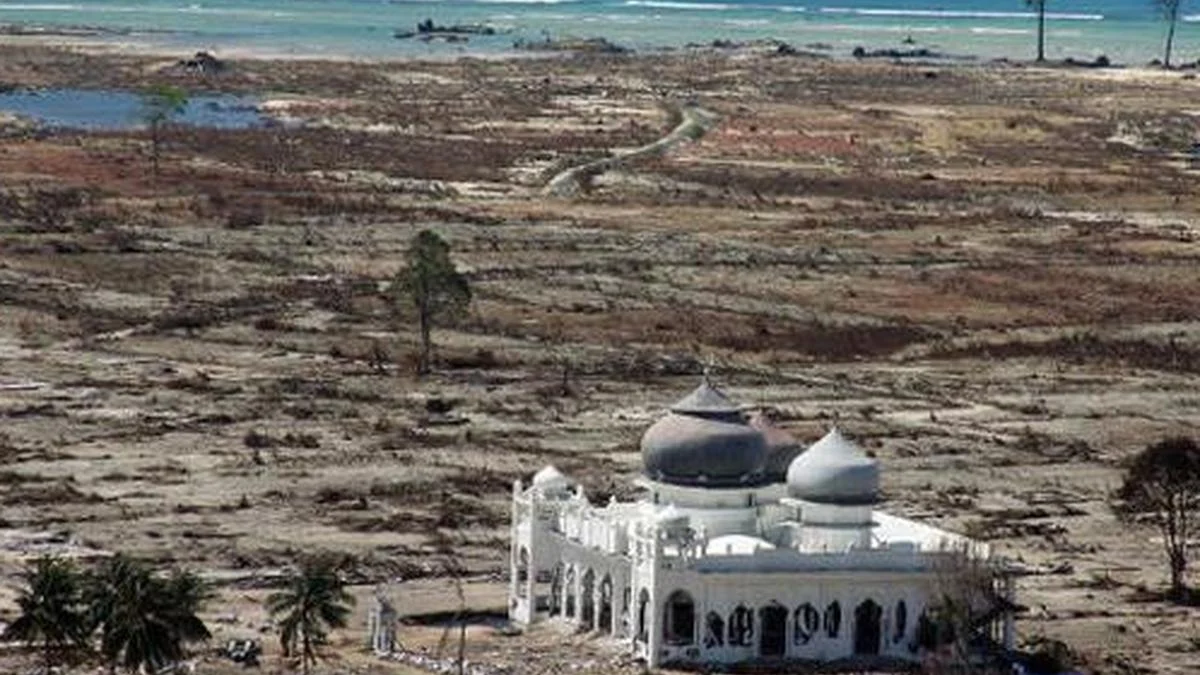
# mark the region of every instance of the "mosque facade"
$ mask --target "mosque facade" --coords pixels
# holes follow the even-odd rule
[[[987,565],[993,559],[987,547],[959,535],[879,510],[879,464],[835,429],[806,449],[761,415],[750,415],[707,381],[671,407],[642,436],[643,475],[636,481],[644,492],[637,501],[591,504],[582,487],[553,467],[543,468],[527,486],[518,481],[513,488],[509,616],[519,626],[551,619],[621,641],[649,666],[727,664],[761,661],[915,661],[923,657],[922,631],[938,598],[945,598],[956,562],[968,559]],[[987,622],[981,633],[996,646],[1013,647],[1012,612],[979,609]],[[1000,574],[987,582],[1011,607],[1012,583]]]

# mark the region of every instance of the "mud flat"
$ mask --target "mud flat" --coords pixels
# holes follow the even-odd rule
[[[471,605],[487,610],[502,601],[510,485],[550,462],[583,480],[592,498],[627,495],[639,465],[636,439],[660,408],[693,385],[706,361],[736,398],[770,407],[791,432],[809,442],[834,421],[882,459],[888,508],[968,532],[1045,572],[1022,580],[1022,638],[1060,637],[1108,672],[1195,672],[1194,610],[1138,599],[1164,583],[1164,564],[1152,532],[1117,525],[1106,506],[1124,458],[1164,434],[1199,434],[1198,219],[1192,148],[1197,82],[1182,75],[1122,70],[1121,77],[1005,65],[904,67],[720,49],[647,56],[580,54],[568,58],[394,63],[234,60],[217,76],[180,72],[172,58],[0,46],[0,82],[19,87],[100,87],[135,91],[155,83],[287,102],[288,127],[170,130],[158,177],[149,170],[149,138],[136,128],[89,132],[0,125],[0,496],[7,533],[0,570],[11,582],[23,556],[51,546],[90,556],[118,550],[203,570],[224,585],[211,616],[218,639],[257,636],[265,621],[257,604],[274,575],[301,551],[329,548],[347,555],[364,602],[374,584],[388,580],[406,612],[452,597],[439,573],[443,557],[457,557],[472,573]],[[471,314],[437,333],[439,368],[432,378],[413,378],[414,326],[395,320],[382,292],[413,233],[430,226],[447,236],[476,293]],[[568,641],[582,671],[636,671],[595,639],[544,632],[509,638],[482,624],[470,630],[468,658],[550,673]],[[655,143],[678,124],[667,103],[690,102],[719,116],[702,138],[601,174],[571,198],[542,194],[557,172]],[[334,644],[345,668],[397,672],[360,654],[362,621]],[[412,626],[399,635],[406,648],[437,647],[439,628]]]

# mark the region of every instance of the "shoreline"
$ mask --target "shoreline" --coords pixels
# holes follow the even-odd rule
[[[1075,74],[1124,79],[1160,79],[1178,77],[1189,79],[1200,71],[1200,62],[1176,65],[1169,69],[1149,64],[1108,63],[1103,65],[1079,60],[1048,60],[1040,64],[1033,59],[991,58],[970,54],[941,54],[905,56],[902,48],[883,48],[866,57],[812,51],[804,45],[796,46],[781,40],[768,38],[743,42],[718,40],[713,43],[606,53],[581,50],[527,50],[512,49],[505,51],[467,50],[444,54],[406,54],[371,56],[319,51],[299,53],[243,46],[217,47],[197,51],[139,41],[118,41],[63,35],[0,34],[0,49],[36,49],[95,57],[126,58],[161,61],[159,69],[206,52],[224,62],[299,64],[314,65],[331,64],[368,66],[398,64],[451,64],[462,61],[481,61],[494,63],[582,58],[651,59],[698,55],[723,55],[729,58],[766,57],[845,66],[849,65],[998,70],[1009,69],[1060,74]],[[7,86],[20,83],[0,81]],[[212,81],[219,84],[219,74]]]
[[[130,56],[134,58],[183,59],[198,53],[207,53],[226,61],[328,62],[335,64],[411,64],[415,62],[452,62],[460,60],[503,61],[569,58],[575,55],[606,55],[621,58],[657,58],[688,53],[741,54],[768,54],[777,49],[779,58],[834,62],[838,64],[889,64],[904,66],[1003,67],[1036,68],[1058,71],[1083,71],[1090,70],[1156,72],[1174,74],[1200,70],[1200,61],[1188,61],[1165,68],[1151,64],[1125,64],[1117,61],[1101,62],[1073,58],[1037,60],[978,54],[944,53],[924,47],[857,47],[845,54],[811,48],[811,44],[796,44],[770,37],[744,41],[718,40],[708,43],[690,43],[683,46],[634,49],[626,48],[620,52],[604,54],[582,49],[518,49],[494,50],[461,48],[455,53],[368,55],[321,51],[299,53],[265,47],[213,46],[208,48],[176,47],[159,43],[105,40],[94,35],[77,36],[68,30],[51,34],[0,32],[0,48],[33,47],[100,56]]]
[[[929,24],[936,16],[911,15],[912,22],[887,22],[888,13],[864,13],[862,22],[798,20],[807,13],[792,14],[793,21],[773,21],[756,16],[768,6],[712,5],[723,12],[697,12],[692,4],[665,3],[653,14],[622,16],[564,8],[585,6],[566,2],[556,12],[524,14],[525,10],[482,14],[456,6],[422,7],[419,3],[399,17],[378,16],[371,26],[331,23],[327,30],[301,22],[271,24],[269,28],[225,31],[212,25],[171,22],[115,22],[81,15],[79,22],[44,21],[15,15],[0,23],[0,45],[34,43],[124,54],[172,57],[206,50],[222,58],[379,63],[420,61],[441,62],[463,59],[506,60],[527,55],[521,46],[542,42],[602,42],[635,55],[661,55],[724,43],[737,45],[774,44],[788,46],[793,56],[818,55],[835,60],[852,60],[858,52],[885,58],[892,52],[922,52],[912,56],[938,63],[973,63],[1002,62],[1032,64],[1035,48],[1034,23],[1012,15],[990,17],[987,12],[957,15]],[[1046,54],[1051,64],[1088,64],[1106,60],[1125,67],[1151,66],[1162,57],[1161,21],[1125,20],[1082,30],[1079,21],[1058,21],[1052,13],[1046,35]],[[427,22],[456,26],[485,26],[496,31],[464,36],[459,39],[426,41],[397,39],[395,35]],[[1175,64],[1200,65],[1196,31],[1200,22],[1183,21],[1175,42]],[[658,5],[631,0],[626,6],[652,9]],[[843,16],[821,12],[811,16]],[[962,21],[967,15],[980,20]]]

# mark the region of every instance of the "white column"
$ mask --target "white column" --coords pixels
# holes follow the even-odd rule
[[[652,668],[659,666],[662,637],[661,614],[659,604],[656,600],[656,594],[652,590],[647,610],[647,665]]]

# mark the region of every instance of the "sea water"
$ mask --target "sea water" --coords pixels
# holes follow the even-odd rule
[[[1020,0],[403,0],[0,0],[0,23],[51,28],[83,27],[106,30],[100,39],[181,51],[209,50],[219,54],[252,51],[274,55],[346,56],[375,58],[510,53],[515,39],[540,40],[546,37],[600,37],[637,50],[669,48],[718,40],[741,41],[776,38],[800,47],[810,45],[833,56],[848,56],[856,46],[871,49],[915,46],[958,57],[1028,59],[1034,55],[1035,14]],[[1102,54],[1119,63],[1140,64],[1161,56],[1166,27],[1149,0],[1048,0],[1047,55],[1053,59],[1089,59]],[[438,24],[477,23],[498,28],[496,36],[470,36],[468,42],[451,44],[395,39],[394,30],[409,31],[427,17]],[[1176,40],[1175,62],[1194,61],[1200,57],[1200,0],[1194,9],[1186,1]]]

